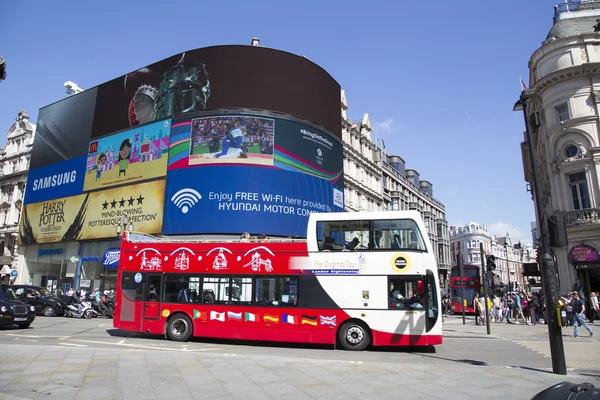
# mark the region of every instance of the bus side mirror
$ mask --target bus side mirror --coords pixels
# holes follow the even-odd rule
[[[418,293],[419,295],[423,295],[424,293],[424,285],[423,281],[419,280],[418,283]]]

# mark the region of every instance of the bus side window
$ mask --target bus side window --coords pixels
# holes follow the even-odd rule
[[[389,309],[424,309],[424,305],[423,294],[419,294],[419,282],[422,281],[420,277],[396,276],[390,276],[389,279],[388,295],[389,299]]]

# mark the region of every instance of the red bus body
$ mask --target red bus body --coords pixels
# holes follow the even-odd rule
[[[358,336],[361,343],[369,343],[375,346],[430,346],[442,343],[441,301],[435,256],[419,213],[410,211],[374,213],[385,221],[410,222],[423,233],[422,249],[379,248],[354,251],[328,250],[317,237],[316,213],[311,215],[307,241],[244,242],[240,241],[186,241],[150,239],[131,240],[124,234],[121,244],[113,326],[122,330],[169,336],[171,340],[185,341],[191,338],[180,331],[199,337],[322,344],[335,344],[339,339],[345,347]],[[325,213],[318,222],[352,217],[367,220],[373,213]]]
[[[463,306],[461,301],[463,294],[467,304],[464,311],[467,313],[473,313],[475,312],[472,306],[475,293],[480,293],[481,286],[480,267],[476,265],[466,264],[463,269],[463,285],[461,285],[459,266],[451,266],[450,289],[451,304],[454,308],[454,313],[462,313]]]

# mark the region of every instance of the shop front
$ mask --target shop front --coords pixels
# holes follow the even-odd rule
[[[591,291],[597,292],[600,291],[600,254],[595,247],[587,245],[578,245],[571,248],[568,254],[568,260],[575,269],[576,275],[579,279],[583,287],[586,298],[588,298]]]
[[[120,244],[120,240],[116,238],[113,240],[107,241],[87,242],[83,243],[80,259],[81,263],[80,281],[80,287],[89,291],[90,290],[98,289],[102,291],[107,290],[116,289],[117,270]]]
[[[32,245],[24,247],[24,261],[21,269],[14,283],[21,284],[28,284],[43,287],[54,293],[59,289],[64,293],[74,285],[74,281],[76,269],[76,263],[71,262],[71,258],[77,255],[80,243],[74,242],[67,243],[36,245]]]

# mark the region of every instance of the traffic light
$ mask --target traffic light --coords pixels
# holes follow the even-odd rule
[[[495,265],[496,258],[494,255],[490,255],[486,257],[487,261],[486,265],[488,270],[495,270],[496,268],[496,263]]]

